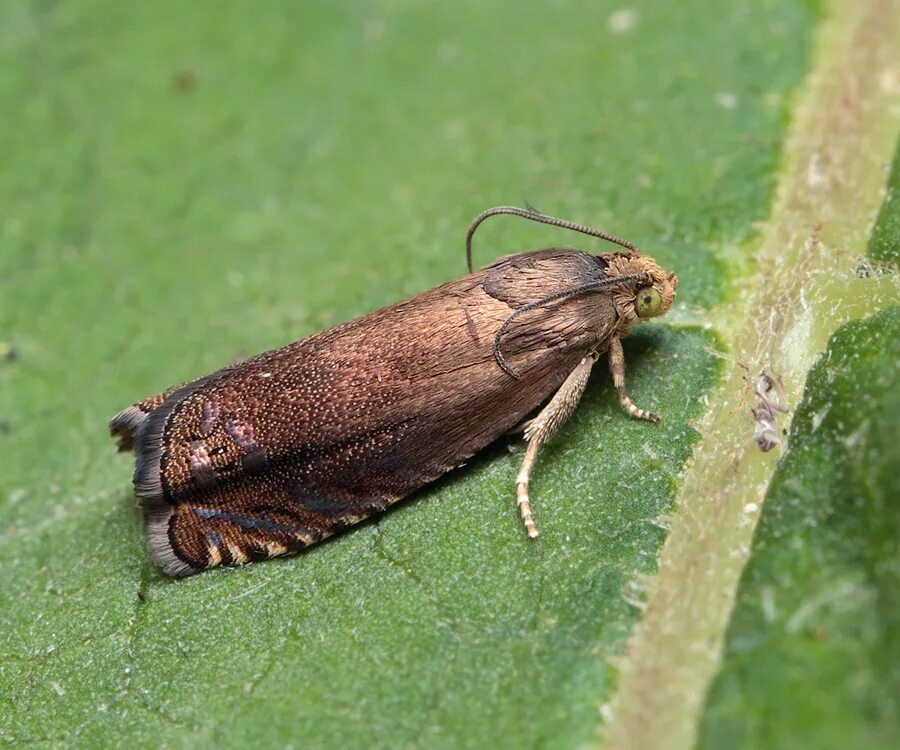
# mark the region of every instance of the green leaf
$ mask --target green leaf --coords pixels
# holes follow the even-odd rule
[[[711,689],[701,722],[700,746],[717,748],[794,747],[799,739],[814,747],[895,747],[900,741],[900,516],[898,512],[900,449],[900,397],[895,384],[900,357],[900,306],[891,306],[876,314],[844,326],[830,338],[828,348],[810,372],[789,440],[791,449],[771,480],[750,560],[742,578],[729,628],[722,667]],[[900,241],[900,206],[895,197],[900,178],[900,144],[898,140],[886,196],[871,235],[867,262],[856,270],[871,285],[897,269],[878,260],[894,260]],[[890,299],[900,301],[896,286]]]
[[[900,307],[892,307],[865,319],[844,325],[831,339],[827,350],[809,374],[803,401],[792,423],[789,451],[773,477],[729,629],[723,667],[713,685],[701,727],[701,748],[797,748],[896,747],[900,742],[900,478],[900,392],[897,388],[897,364],[900,359]]]
[[[874,259],[896,263],[900,260],[900,142],[898,142],[887,186],[887,194],[872,233],[869,248],[869,256]],[[880,270],[896,273],[896,265],[892,268],[885,264]]]
[[[788,452],[771,481],[749,561],[742,577],[728,630],[722,665],[713,683],[701,721],[699,746],[713,748],[795,747],[800,737],[810,748],[893,747],[900,743],[900,520],[897,499],[900,495],[900,394],[896,386],[900,347],[900,306],[888,306],[884,311],[839,328],[807,377],[803,400],[793,421]],[[892,260],[900,243],[900,205],[894,195],[900,180],[900,145],[898,141],[885,199],[870,238],[868,257],[875,260],[862,275],[873,294],[897,269],[878,260]],[[888,299],[900,302],[896,285]]]
[[[598,372],[576,417],[541,456],[532,486],[540,543],[524,540],[512,493],[522,446],[511,438],[380,519],[292,559],[168,581],[149,564],[129,483],[130,459],[114,454],[105,423],[117,409],[150,393],[433,286],[463,272],[462,236],[469,219],[487,205],[524,202],[629,236],[683,278],[676,320],[703,320],[750,272],[754,223],[767,215],[792,91],[803,76],[815,4],[801,1],[656,3],[631,9],[612,2],[499,3],[411,3],[126,4],[85,0],[79,3],[11,2],[0,8],[0,94],[6,126],[0,132],[0,338],[8,347],[0,368],[0,738],[7,742],[90,746],[305,745],[572,746],[593,736],[614,686],[620,649],[643,607],[645,576],[653,572],[683,465],[697,436],[692,426],[718,377],[714,334],[695,326],[649,325],[626,342],[630,395],[665,418],[660,426],[631,422],[617,407],[607,375]],[[477,238],[476,260],[571,240],[552,230],[499,222]]]
[[[764,371],[785,384],[779,399],[789,412],[776,417],[778,425],[789,423],[810,369],[839,325],[900,302],[900,289],[890,263],[874,263],[865,258],[870,224],[881,208],[886,169],[897,146],[897,108],[900,90],[884,85],[895,77],[896,37],[900,30],[900,7],[869,0],[858,3],[832,3],[816,37],[810,72],[795,105],[775,201],[756,253],[760,273],[745,278],[744,294],[715,311],[728,348],[723,382],[710,397],[710,410],[697,424],[702,436],[682,477],[677,510],[663,548],[646,610],[629,640],[610,708],[611,720],[600,733],[608,750],[637,747],[682,750],[695,747],[706,694],[721,665],[721,653],[740,578],[749,557],[756,523],[781,449],[764,453],[753,439],[755,415],[750,409],[760,401],[753,385]],[[787,705],[796,693],[780,693],[784,674],[771,673],[771,692]],[[828,736],[828,722],[840,723],[845,717],[832,713],[820,717],[820,735]],[[720,718],[740,724],[742,706],[735,702]],[[761,732],[762,742],[784,728],[775,720]]]

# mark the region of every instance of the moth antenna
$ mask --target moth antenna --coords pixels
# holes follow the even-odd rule
[[[489,209],[478,215],[471,224],[467,232],[466,241],[466,252],[467,266],[470,274],[473,270],[472,261],[472,238],[479,225],[488,218],[495,215],[507,214],[581,233],[611,242],[638,254],[642,253],[635,244],[606,232],[581,224],[543,214],[530,206],[526,209],[510,206],[502,206]]]
[[[632,281],[648,281],[651,277],[646,273],[637,273],[592,282],[568,289],[553,293],[538,300],[518,308],[510,314],[497,331],[494,338],[493,347],[495,359],[502,370],[515,379],[520,379],[519,375],[510,367],[502,353],[501,346],[501,338],[513,320],[520,315],[550,303],[573,297],[592,290],[611,288]]]

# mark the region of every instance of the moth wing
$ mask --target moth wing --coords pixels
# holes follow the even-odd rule
[[[550,396],[590,347],[609,335],[611,306],[608,296],[594,295],[562,301],[547,311],[536,310],[517,319],[504,343],[504,355],[522,375],[515,382],[497,366],[492,348],[495,331],[524,298],[532,300],[548,286],[522,291],[518,286],[537,283],[540,257],[527,262],[515,255],[508,261],[329,331],[222,370],[174,390],[141,417],[134,431],[136,493],[145,509],[149,544],[154,558],[169,574],[182,574],[219,564],[235,564],[296,551],[379,511],[455,467],[514,426]],[[583,260],[576,256],[567,274],[556,256],[544,259],[563,288],[582,282]]]

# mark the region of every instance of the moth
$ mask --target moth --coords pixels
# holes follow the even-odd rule
[[[243,361],[129,406],[110,420],[120,450],[135,452],[134,489],[145,516],[145,529],[151,558],[169,575],[185,575],[219,565],[235,565],[296,552],[377,513],[454,468],[516,426],[523,426],[528,446],[516,483],[517,502],[528,536],[538,536],[528,497],[529,478],[539,450],[576,408],[594,364],[605,352],[622,407],[632,416],[656,422],[659,417],[634,405],[626,394],[622,340],[636,323],[667,313],[676,295],[677,279],[631,243],[607,233],[527,209],[503,206],[484,211],[471,223],[465,242],[470,274],[306,339]],[[506,256],[473,273],[471,257],[473,233],[485,219],[503,213],[608,240],[624,250],[595,255],[562,246]]]

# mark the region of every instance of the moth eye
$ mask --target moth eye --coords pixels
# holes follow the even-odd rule
[[[662,311],[662,300],[659,291],[652,287],[644,287],[638,290],[636,297],[636,309],[637,315],[641,318],[648,318],[660,315]]]

